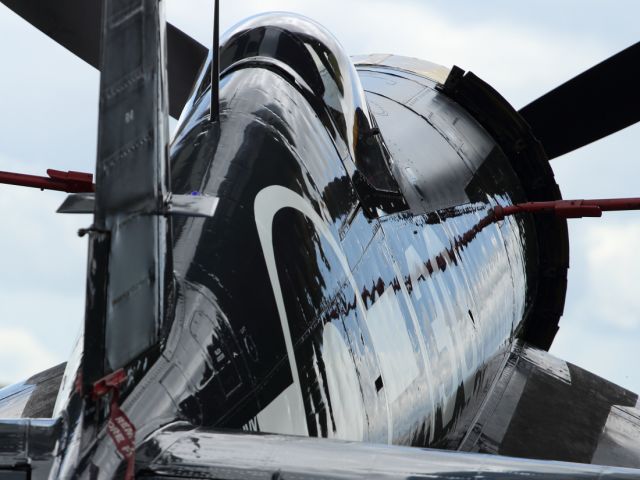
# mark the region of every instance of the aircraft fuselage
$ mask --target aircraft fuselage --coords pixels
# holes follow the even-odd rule
[[[282,29],[282,18],[262,18],[232,31],[222,53],[221,116],[219,124],[208,123],[210,97],[204,75],[181,119],[171,152],[172,188],[175,193],[214,196],[220,200],[214,218],[174,219],[174,258],[179,298],[173,328],[180,324],[180,335],[167,341],[163,356],[174,366],[162,384],[181,416],[198,425],[414,445],[453,445],[459,441],[520,328],[535,293],[536,247],[526,240],[536,238],[534,223],[525,217],[481,224],[495,205],[517,203],[525,198],[521,184],[500,147],[465,110],[436,89],[437,81],[402,69],[363,63],[357,73],[336,42],[310,23]],[[401,201],[375,202],[395,187]],[[358,171],[368,179],[367,189],[357,182]]]

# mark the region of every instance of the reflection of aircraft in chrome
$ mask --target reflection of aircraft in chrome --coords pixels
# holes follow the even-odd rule
[[[105,0],[102,28],[99,1],[1,0],[21,16],[102,71],[96,185],[86,175],[51,171],[49,179],[2,173],[1,181],[75,192],[62,205],[61,212],[94,212],[94,223],[84,231],[90,244],[84,334],[70,360],[0,393],[0,478],[234,478],[614,478],[640,478],[640,413],[637,395],[546,353],[554,337],[563,308],[568,264],[567,218],[638,207],[638,200],[562,201],[548,160],[637,122],[639,97],[635,82],[640,56],[638,43],[518,111],[475,75],[413,59],[378,54],[350,59],[331,35],[311,20],[281,13],[256,16],[233,28],[207,58],[206,49],[172,26],[163,29],[162,3],[155,0]],[[167,152],[167,114],[180,115],[177,133]]]

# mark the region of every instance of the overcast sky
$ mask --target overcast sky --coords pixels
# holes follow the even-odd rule
[[[488,81],[518,108],[594,64],[639,40],[640,3],[634,0],[603,2],[599,0],[540,0],[536,2],[425,0],[264,0],[222,1],[222,29],[248,16],[265,11],[281,10],[299,12],[320,22],[336,35],[350,54],[371,53],[393,53],[427,59],[446,66],[456,64]],[[0,384],[13,382],[66,359],[83,318],[86,253],[86,240],[76,237],[76,230],[91,223],[90,216],[64,216],[53,213],[65,195],[0,185]],[[47,168],[93,172],[95,161],[99,74],[0,4],[0,169],[44,175]],[[573,221],[570,225],[571,259],[568,296],[561,328],[551,352],[635,391],[640,392],[639,348],[640,344],[640,296],[637,285],[640,274],[640,214],[616,213],[598,219]],[[565,198],[587,198],[639,196],[640,160],[638,153],[639,126],[633,126],[604,140],[557,159],[552,164]],[[167,19],[208,46],[212,29],[211,0],[168,0]]]

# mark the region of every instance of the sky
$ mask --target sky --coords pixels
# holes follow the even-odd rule
[[[351,54],[392,53],[426,59],[449,67],[455,64],[482,77],[519,108],[582,71],[639,40],[640,3],[634,0],[603,2],[599,0],[539,0],[535,2],[435,0],[273,0],[221,1],[221,26],[223,31],[247,16],[267,11],[292,11],[306,15],[327,27]],[[67,359],[83,319],[87,240],[77,237],[76,229],[90,225],[90,216],[67,216],[54,213],[65,194],[1,185],[0,190],[0,384],[12,383]],[[96,149],[99,73],[36,30],[0,4],[0,170],[45,175],[46,169],[94,171]],[[640,274],[640,213],[613,213],[598,219],[576,220],[570,222],[571,265],[566,307],[551,353],[639,393],[640,371],[637,367],[640,348],[640,296],[637,285]],[[552,166],[565,198],[639,197],[640,160],[637,146],[640,124],[552,161]],[[212,0],[167,0],[167,19],[205,45],[209,45],[212,31]]]

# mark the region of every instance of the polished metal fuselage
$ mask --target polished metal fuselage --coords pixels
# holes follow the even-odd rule
[[[476,228],[494,207],[524,200],[521,184],[500,147],[465,110],[436,89],[437,80],[402,69],[362,63],[357,72],[334,40],[319,29],[309,33],[310,23],[273,17],[259,26],[248,23],[230,34],[222,54],[221,115],[219,124],[208,124],[209,100],[205,78],[182,116],[172,149],[172,188],[177,194],[194,192],[219,198],[218,210],[212,219],[192,218],[174,221],[174,257],[180,290],[176,322],[193,336],[190,346],[180,345],[165,353],[175,365],[180,383],[171,395],[182,415],[199,425],[401,444],[455,446],[501,364],[523,320],[535,286],[535,248],[526,240],[535,238],[535,227],[527,218],[511,218]],[[407,204],[398,212],[377,208],[371,215],[353,178],[356,171],[372,171],[371,182],[396,183]],[[362,131],[378,126],[389,169],[385,172],[368,153]]]

